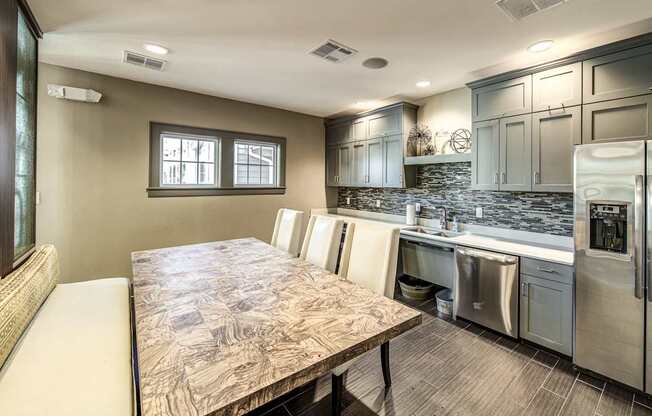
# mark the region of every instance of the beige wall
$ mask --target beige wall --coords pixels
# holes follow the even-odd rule
[[[131,276],[130,253],[137,250],[250,236],[270,241],[276,211],[283,206],[303,210],[327,205],[327,192],[324,185],[324,131],[322,118],[197,94],[44,64],[39,64],[37,179],[42,202],[37,207],[37,241],[55,244],[60,253],[62,282],[70,282],[110,276]],[[190,197],[180,198],[148,198],[145,190],[148,184],[148,137],[150,121],[155,121],[287,137],[287,193],[283,195]],[[47,83],[94,89],[104,94],[100,104],[77,103],[47,96]]]
[[[436,138],[437,149],[443,149],[445,153],[453,153],[449,146],[444,146],[449,139],[452,132],[457,129],[462,128],[471,130],[472,126],[472,119],[471,112],[472,108],[471,95],[471,90],[466,87],[460,88],[428,97],[418,102],[419,107],[418,114],[418,122],[427,125],[431,130],[434,137],[438,131],[442,133],[442,136]],[[444,132],[449,133],[444,136]]]

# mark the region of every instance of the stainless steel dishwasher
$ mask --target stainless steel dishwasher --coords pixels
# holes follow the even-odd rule
[[[455,285],[456,289],[453,307],[455,316],[466,319],[515,338],[518,338],[518,289],[519,261],[518,257],[487,251],[458,246],[455,253],[456,261]]]

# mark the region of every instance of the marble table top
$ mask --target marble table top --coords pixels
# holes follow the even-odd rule
[[[142,416],[196,416],[241,415],[324,374],[341,364],[419,324],[422,320],[419,312],[361,287],[255,239],[250,238],[137,252],[132,253],[134,300]]]

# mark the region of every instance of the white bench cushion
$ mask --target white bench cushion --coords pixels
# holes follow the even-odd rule
[[[85,282],[57,285],[36,315],[0,371],[0,415],[25,416],[88,416],[129,416],[133,414],[130,326],[129,283],[126,278],[113,278]]]

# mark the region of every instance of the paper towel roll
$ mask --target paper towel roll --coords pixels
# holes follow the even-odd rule
[[[406,209],[406,224],[409,225],[416,225],[417,221],[416,220],[416,209],[414,204],[407,204]]]

